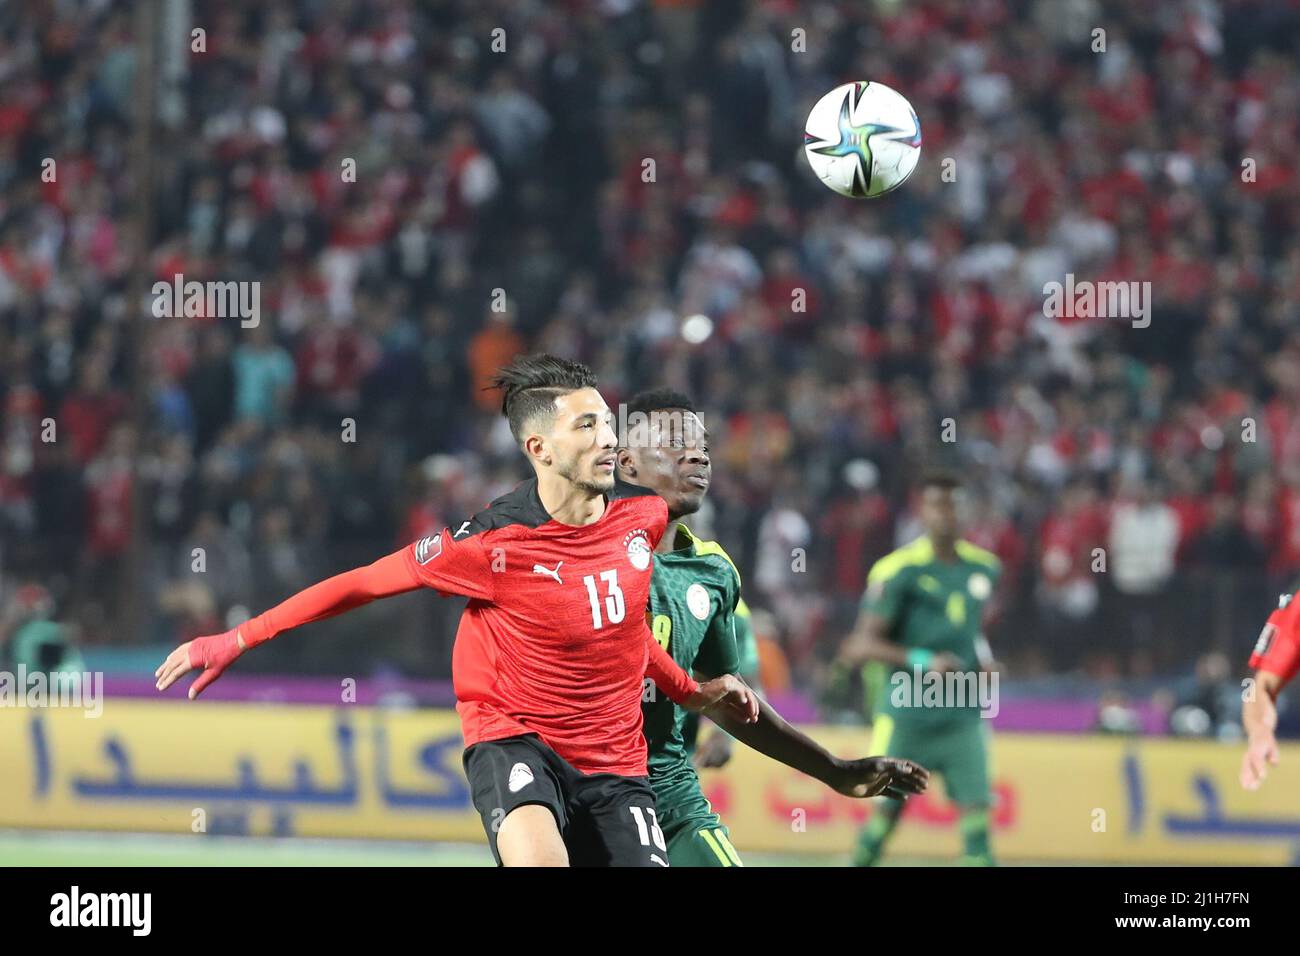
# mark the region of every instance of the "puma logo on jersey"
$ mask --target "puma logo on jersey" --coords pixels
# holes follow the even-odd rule
[[[1293,598],[1293,594],[1279,594],[1278,609],[1285,609],[1289,604]]]
[[[508,781],[508,788],[512,793],[516,793],[533,782],[534,776],[530,768],[525,764],[521,762],[515,764],[511,770]]]
[[[551,577],[558,583],[563,583],[559,574],[559,570],[563,562],[559,561],[554,570],[545,567],[539,564],[534,564],[533,569],[533,573],[546,575]]]

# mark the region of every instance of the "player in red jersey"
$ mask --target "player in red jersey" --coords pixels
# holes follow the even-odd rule
[[[1296,602],[1293,595],[1283,595],[1276,610],[1272,612],[1260,634],[1249,661],[1249,666],[1255,669],[1254,693],[1246,695],[1241,719],[1249,741],[1240,772],[1240,784],[1247,790],[1257,790],[1267,775],[1267,766],[1279,763],[1279,750],[1276,738],[1277,715],[1276,700],[1282,689],[1300,668],[1300,602]]]
[[[321,582],[225,634],[197,639],[177,648],[156,672],[160,691],[193,668],[204,668],[189,691],[193,699],[244,650],[295,626],[335,615],[375,599],[424,587],[471,598],[461,618],[453,653],[453,678],[466,746],[463,762],[495,858],[504,865],[668,865],[647,776],[647,753],[640,719],[644,674],[678,704],[698,712],[724,707],[748,722],[757,718],[757,698],[731,674],[699,685],[662,650],[644,622],[654,549],[665,529],[668,509],[656,494],[615,480],[616,437],[592,372],[583,365],[544,355],[517,359],[501,371],[495,384],[504,391],[503,414],[537,474],[469,519],[368,565]]]

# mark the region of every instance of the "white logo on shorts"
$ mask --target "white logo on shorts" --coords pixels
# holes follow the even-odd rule
[[[534,776],[530,768],[525,764],[521,762],[515,764],[511,770],[508,783],[508,788],[512,793],[516,793],[533,782]]]

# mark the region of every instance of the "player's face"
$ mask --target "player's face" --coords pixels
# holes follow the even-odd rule
[[[612,426],[612,413],[600,395],[594,388],[583,388],[556,398],[556,416],[551,432],[547,437],[554,465],[560,475],[580,488],[601,495],[613,488],[615,477],[617,438]]]
[[[620,454],[628,480],[654,491],[665,499],[671,516],[678,517],[698,512],[711,482],[711,463],[709,455],[708,434],[701,419],[694,412],[678,409],[668,409],[652,413],[645,429],[636,432],[644,435],[644,441],[637,441],[634,435],[629,434],[629,446]]]
[[[919,511],[920,520],[931,538],[942,540],[953,540],[959,536],[958,497],[955,489],[931,486],[924,489],[922,494]]]

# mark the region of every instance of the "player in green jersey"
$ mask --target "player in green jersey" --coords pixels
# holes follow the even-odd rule
[[[741,578],[732,561],[717,543],[697,539],[679,519],[698,511],[712,479],[705,428],[688,397],[666,389],[638,394],[628,405],[623,447],[619,450],[618,467],[621,478],[655,491],[667,501],[670,523],[656,552],[647,615],[652,632],[677,663],[699,674],[736,674],[741,667],[734,633]],[[643,705],[651,785],[656,792],[658,818],[672,866],[738,866],[742,863],[729,838],[728,831],[703,795],[683,732],[687,712],[653,692]],[[839,759],[784,721],[767,703],[762,701],[759,720],[751,726],[716,716],[722,727],[739,741],[850,796],[865,797],[888,792],[900,800],[925,788],[929,772],[912,761],[872,758],[850,761]]]
[[[867,662],[866,679],[874,707],[872,751],[922,762],[942,776],[949,799],[958,806],[964,863],[975,865],[993,865],[989,833],[990,788],[988,762],[988,723],[980,713],[990,705],[989,686],[997,693],[992,658],[982,632],[983,614],[1000,574],[1000,562],[993,554],[962,539],[957,511],[958,479],[937,472],[921,480],[919,518],[927,534],[878,560],[870,571],[857,627],[842,648],[839,661],[854,666]],[[865,866],[876,864],[901,812],[903,803],[886,799],[861,834],[853,862]]]
[[[715,725],[697,745],[697,739],[700,722],[698,713],[688,712],[682,735],[697,768],[721,768],[728,763],[732,754],[732,737]],[[753,629],[752,614],[742,596],[737,602],[733,618],[734,629],[739,665],[737,675],[759,693],[764,693],[759,680],[759,663],[757,645]]]

